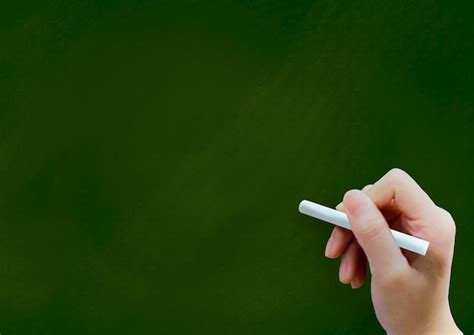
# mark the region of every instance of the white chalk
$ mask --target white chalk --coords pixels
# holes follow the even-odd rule
[[[347,229],[352,230],[347,216],[345,213],[329,208],[307,200],[302,200],[298,208],[300,213],[322,220]],[[399,247],[424,256],[426,253],[430,242],[390,229],[395,241]]]

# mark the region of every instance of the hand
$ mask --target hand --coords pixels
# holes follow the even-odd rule
[[[455,226],[453,218],[446,210],[436,206],[430,198],[408,174],[399,169],[393,169],[373,185],[366,186],[362,191],[354,190],[346,192],[343,202],[336,208],[347,213],[353,232],[339,227],[334,229],[326,247],[326,257],[333,258],[342,256],[339,274],[340,281],[358,289],[365,280],[367,259],[372,276],[371,285],[372,300],[377,318],[384,329],[390,334],[461,334],[452,317],[448,300],[448,294],[455,236]],[[425,257],[398,248],[390,232],[389,227],[431,242]]]

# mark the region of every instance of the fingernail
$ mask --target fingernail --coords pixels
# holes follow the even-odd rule
[[[331,236],[327,243],[325,251],[325,255],[326,257],[330,257],[331,254],[332,256],[333,240]]]

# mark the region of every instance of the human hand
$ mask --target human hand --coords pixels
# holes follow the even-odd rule
[[[455,237],[455,224],[451,215],[445,210],[435,205],[431,199],[409,175],[400,169],[393,169],[372,185],[366,186],[362,191],[352,190],[347,192],[342,203],[336,208],[347,213],[353,231],[335,227],[327,244],[325,255],[330,258],[342,256],[339,273],[340,282],[359,288],[365,280],[367,260],[371,273],[371,294],[376,316],[383,328],[390,334],[461,334],[451,315],[448,298],[449,284]],[[431,242],[426,257],[398,248],[390,232],[389,227]]]

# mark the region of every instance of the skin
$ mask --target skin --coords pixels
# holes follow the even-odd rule
[[[367,262],[371,273],[371,296],[377,319],[388,334],[463,334],[455,323],[450,310],[448,296],[451,269],[455,238],[455,224],[451,215],[445,210],[437,206],[415,181],[405,172],[399,169],[392,169],[378,181],[359,190],[350,190],[344,196],[343,202],[335,208],[347,214],[353,230],[349,231],[339,227],[335,227],[327,243],[325,254],[330,258],[342,257],[338,276],[342,283],[351,285],[354,290],[361,287],[365,281]],[[396,245],[388,227],[431,241],[426,256],[421,256],[401,249]]]

